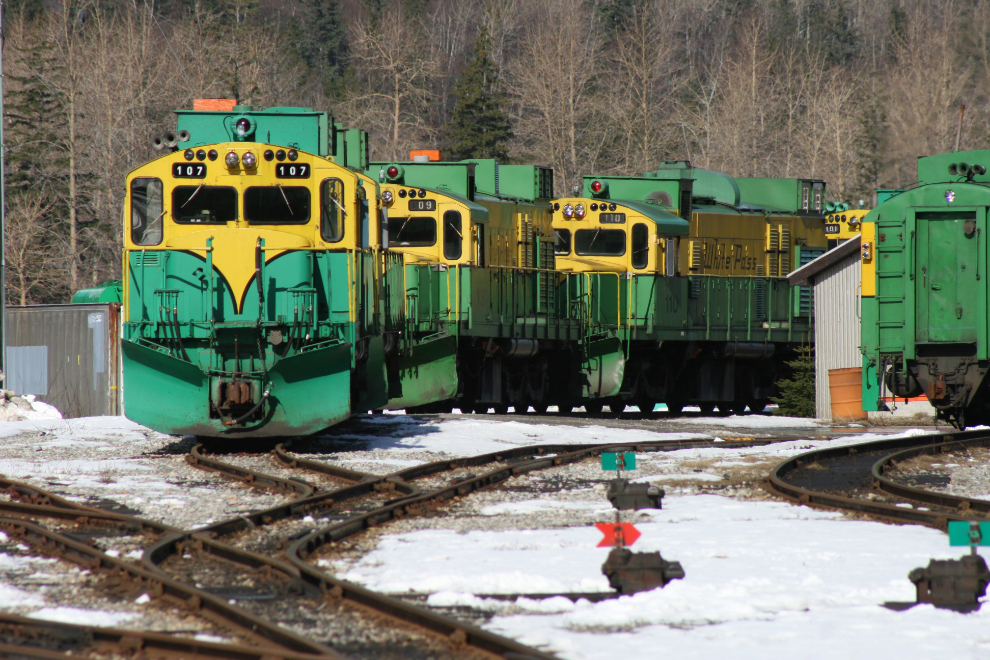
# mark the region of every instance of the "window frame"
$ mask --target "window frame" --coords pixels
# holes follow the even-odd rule
[[[399,216],[394,219],[398,222],[399,220],[406,221],[410,221],[414,219],[421,220],[430,220],[433,224],[433,241],[429,243],[418,242],[414,244],[403,245],[398,242],[393,242],[395,237],[392,234],[391,227],[389,227],[389,240],[388,247],[393,248],[412,248],[435,247],[439,238],[439,233],[437,230],[437,218],[430,216],[418,216],[410,215],[408,216]],[[393,219],[390,215],[389,218],[390,224]],[[396,237],[399,232],[397,230]]]
[[[346,234],[346,211],[344,208],[344,198],[346,189],[343,180],[337,177],[326,177],[320,183],[319,192],[320,214],[320,236],[323,241],[329,243],[338,243],[342,241]],[[333,205],[334,211],[340,213],[339,234],[337,238],[329,238],[325,230],[324,211],[326,207],[324,196],[324,186],[331,181],[339,183],[341,188],[341,193],[340,208],[335,204]]]
[[[144,247],[160,245],[164,239],[165,197],[165,191],[162,179],[155,177],[136,177],[132,179],[129,191],[130,203],[130,238],[132,243]],[[143,242],[135,239],[134,211],[135,213],[134,204],[135,197],[134,192],[135,184],[140,181],[150,182],[156,182],[161,187],[160,194],[160,208],[157,220],[159,227],[159,233],[158,240],[154,242]],[[144,205],[144,220],[146,224],[142,236],[142,241],[147,233],[152,227],[149,220],[148,205]],[[145,198],[147,201],[147,192],[145,192]]]
[[[650,251],[649,228],[647,224],[643,223],[636,223],[632,225],[631,236],[630,261],[632,268],[639,270],[647,268],[649,264]],[[637,233],[643,233],[642,242],[642,247],[637,247]],[[642,254],[642,265],[637,265],[640,254]]]
[[[309,224],[312,220],[312,191],[310,185],[294,185],[290,186],[278,184],[280,185],[270,185],[248,186],[243,189],[242,202],[244,209],[244,219],[251,226],[292,226]],[[254,221],[249,218],[248,213],[248,195],[253,190],[266,190],[271,189],[284,191],[290,188],[306,191],[308,198],[307,213],[305,219],[298,221],[286,221],[282,222],[262,221]]]
[[[224,226],[229,220],[220,220],[209,222],[195,222],[179,220],[176,216],[176,211],[181,209],[177,209],[174,200],[174,194],[181,188],[199,188],[199,185],[177,185],[172,187],[172,207],[169,214],[175,224],[187,226]],[[202,184],[204,188],[210,188],[223,189],[233,191],[235,198],[234,210],[235,214],[233,220],[238,220],[240,216],[240,204],[241,200],[236,187],[232,186],[228,186],[208,185]]]
[[[463,244],[464,240],[463,231],[463,218],[461,212],[455,209],[444,211],[442,219],[443,223],[443,254],[445,259],[452,260],[459,260],[463,255]],[[456,215],[457,226],[454,232],[455,241],[448,242],[448,232],[453,225],[447,218],[451,215]],[[448,253],[448,244],[455,242],[457,247],[456,254],[452,255]]]
[[[554,238],[554,252],[555,256],[563,256],[570,255],[573,250],[573,239],[571,230],[564,228],[553,228]],[[557,240],[558,232],[562,232],[566,233],[567,251],[565,252],[557,250],[558,241]]]
[[[625,255],[627,251],[627,234],[624,229],[600,228],[584,228],[578,229],[574,232],[573,247],[575,253],[579,256],[616,257],[621,257]],[[623,234],[622,247],[622,252],[618,253],[583,252],[578,249],[578,235],[584,232],[617,232]]]

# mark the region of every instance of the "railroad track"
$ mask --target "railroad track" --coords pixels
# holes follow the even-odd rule
[[[141,648],[158,655],[179,657],[202,647],[201,657],[234,658],[295,658],[385,657],[385,648],[330,638],[324,640],[278,625],[289,607],[323,611],[322,618],[364,622],[402,630],[407,638],[426,639],[430,657],[489,657],[548,659],[554,656],[415,605],[332,577],[306,560],[322,547],[395,519],[432,512],[450,501],[518,475],[581,461],[607,451],[653,452],[712,446],[712,441],[689,440],[634,443],[528,446],[473,457],[423,464],[386,475],[374,475],[296,456],[280,444],[272,454],[280,467],[316,477],[317,483],[269,474],[239,466],[195,447],[187,458],[194,465],[258,487],[286,492],[291,499],[283,504],[193,530],[181,530],[149,520],[81,505],[26,484],[0,479],[12,499],[0,502],[0,530],[39,547],[42,551],[109,574],[113,585],[136,594],[144,592],[217,622],[234,635],[239,643],[211,645],[166,635],[129,631],[115,636],[113,631],[98,636],[84,627],[63,626],[59,644],[73,651],[116,645],[123,652]],[[85,540],[112,534],[147,535],[148,542],[141,565],[109,556]],[[21,631],[23,640],[51,639],[53,634],[19,621],[6,620],[1,624]],[[63,650],[41,643],[22,648],[20,657],[66,657]],[[717,443],[719,448],[758,446],[782,439],[750,439]],[[173,638],[176,648],[170,651],[165,640]],[[404,657],[389,648],[390,657]],[[421,648],[413,657],[424,656]]]
[[[770,491],[790,501],[816,507],[835,509],[866,515],[891,522],[927,525],[945,531],[950,520],[990,519],[990,501],[955,495],[901,483],[887,475],[897,464],[924,455],[950,454],[990,446],[990,434],[985,429],[953,433],[943,433],[875,441],[839,447],[818,449],[789,458],[774,468],[769,477],[767,486]]]

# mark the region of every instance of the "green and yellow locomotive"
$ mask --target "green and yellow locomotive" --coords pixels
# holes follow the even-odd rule
[[[628,403],[650,411],[656,402],[664,402],[675,414],[686,405],[697,405],[707,413],[717,407],[724,411],[763,410],[783,365],[798,345],[810,343],[812,324],[809,290],[789,287],[785,276],[792,270],[826,251],[823,214],[824,181],[787,179],[738,179],[674,161],[639,177],[584,177],[584,196],[554,200],[557,268],[586,275],[590,284],[590,322],[598,332],[620,338],[626,355],[621,388],[605,403],[621,411]]]
[[[622,359],[616,341],[589,336],[579,300],[558,295],[551,226],[552,169],[526,165],[502,165],[489,159],[459,162],[386,162],[370,164],[367,173],[379,179],[388,216],[388,248],[405,256],[406,335],[413,346],[396,356],[404,398],[389,400],[388,408],[408,407],[406,392],[420,392],[419,402],[437,389],[434,381],[416,382],[425,369],[443,369],[454,388],[445,402],[411,410],[459,409],[478,412],[534,409],[541,413],[554,404],[565,410],[618,388],[618,381],[606,377],[613,356]]]
[[[123,345],[125,414],[131,419],[163,432],[204,436],[289,436],[311,433],[388,402],[386,355],[396,344],[402,323],[402,295],[388,279],[389,271],[401,275],[401,260],[387,255],[382,246],[383,217],[376,181],[344,165],[367,162],[360,132],[337,130],[328,114],[303,108],[274,108],[261,112],[231,103],[224,111],[178,111],[178,135],[165,135],[165,146],[175,149],[128,174],[123,260]]]

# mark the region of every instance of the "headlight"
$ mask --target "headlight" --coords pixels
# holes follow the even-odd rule
[[[225,158],[225,162],[228,167],[236,167],[239,162],[239,156],[234,152],[229,152]]]
[[[393,202],[393,194],[391,190],[385,190],[382,194],[382,199],[384,203],[389,204]]]
[[[294,161],[296,160],[298,156],[298,152],[294,149],[290,149],[287,154],[287,155],[289,161]]]
[[[585,217],[586,210],[583,204],[578,204],[575,208],[575,214],[578,219]]]
[[[574,213],[574,207],[570,204],[565,204],[563,207],[563,215],[568,218],[573,217]]]
[[[246,168],[254,168],[257,162],[256,157],[252,152],[248,152],[243,155],[242,160],[243,163]]]

